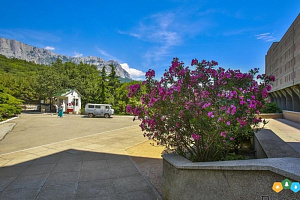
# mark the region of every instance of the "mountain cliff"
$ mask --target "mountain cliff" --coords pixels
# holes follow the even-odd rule
[[[114,65],[115,67],[117,76],[124,78],[131,78],[128,72],[122,68],[120,64],[116,61],[111,60],[109,61],[105,61],[101,58],[92,56],[84,57],[73,57],[57,54],[51,51],[44,49],[31,46],[15,40],[6,39],[0,37],[0,54],[1,54],[9,58],[16,58],[37,63],[38,64],[49,65],[53,62],[60,58],[63,62],[72,62],[78,64],[81,62],[87,64],[96,65],[99,71],[105,66],[108,73],[112,72],[111,71],[111,67],[108,65]]]

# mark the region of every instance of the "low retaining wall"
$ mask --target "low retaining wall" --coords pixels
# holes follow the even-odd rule
[[[30,104],[24,104],[20,106],[22,109],[23,110],[38,110],[38,105]]]
[[[266,119],[272,119],[283,118],[283,113],[262,113],[258,115],[255,115],[259,118]]]
[[[283,110],[283,118],[296,122],[300,123],[300,112],[296,112],[292,111]]]
[[[300,182],[300,159],[296,158],[275,158],[244,160],[226,161],[210,162],[200,162],[194,163],[176,154],[168,154],[163,156],[163,199],[170,200],[221,200],[243,200],[247,199],[256,200],[287,199],[299,199],[300,192],[296,193],[288,189],[277,193],[272,190],[273,182],[280,182],[287,178],[293,182]]]

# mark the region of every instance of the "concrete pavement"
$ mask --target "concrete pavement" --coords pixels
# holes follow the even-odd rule
[[[9,122],[17,124],[4,140],[0,141],[0,199],[119,199],[161,199],[162,173],[162,164],[161,153],[163,148],[149,145],[149,141],[143,137],[137,122],[132,122],[132,118],[117,118],[109,119],[97,118],[89,119],[78,116],[65,116],[61,119],[51,115],[22,115],[19,119]],[[293,148],[300,153],[300,125],[284,119],[270,119],[266,127],[270,129]],[[0,130],[4,127],[2,123]]]
[[[285,142],[289,145],[300,154],[300,124],[295,122],[284,119],[278,118],[280,119],[267,119],[268,123],[265,127],[266,129],[270,129],[271,130],[279,137]]]
[[[73,115],[64,115],[63,119],[56,115],[46,114],[22,114],[19,118],[4,124],[17,123],[13,130],[9,134],[5,136],[5,140],[1,141],[0,150],[0,154],[7,153],[20,150],[58,142],[81,137],[88,136],[122,128],[137,125],[138,127],[139,122],[133,122],[131,117],[122,117],[114,116],[114,118],[88,118],[83,116]],[[115,140],[122,139],[118,137]]]
[[[18,124],[13,131],[9,133],[5,139],[0,142],[0,185],[0,199],[149,199],[149,200],[162,198],[144,173],[146,170],[140,169],[137,163],[132,160],[137,159],[141,159],[140,155],[135,156],[132,152],[128,153],[127,149],[131,149],[138,145],[147,143],[147,139],[143,137],[139,126],[129,118],[119,119],[115,118],[111,119],[96,118],[86,122],[96,125],[100,124],[104,127],[110,124],[115,126],[109,130],[103,129],[97,133],[92,131],[98,130],[95,127],[90,129],[92,133],[84,133],[77,135],[81,132],[75,133],[75,138],[70,138],[71,134],[62,137],[58,135],[60,141],[52,142],[55,138],[48,135],[51,132],[38,130],[33,129],[28,126],[24,133],[32,131],[40,131],[40,141],[44,134],[48,143],[39,143],[37,138],[29,138],[36,144],[31,146],[23,145],[20,141],[18,150],[6,147],[12,144],[10,140],[14,141],[17,136],[21,137],[22,131],[22,125],[27,123],[22,116],[13,122]],[[75,116],[66,116],[62,119],[58,119],[53,116],[28,116],[34,118],[35,123],[42,123],[43,119],[47,118],[49,123],[56,123],[70,124],[70,122],[83,122]],[[162,162],[158,155],[153,156],[148,155],[142,158],[146,160],[148,166],[149,164]],[[120,123],[124,125],[123,127],[117,127]],[[76,129],[80,125],[74,125]],[[30,140],[23,142],[30,143]],[[100,123],[104,120],[104,125]],[[151,144],[146,149],[151,148]],[[163,170],[158,170],[160,174]],[[60,134],[65,133],[61,130]],[[41,122],[38,118],[42,118]]]
[[[16,124],[17,123],[5,123],[1,125],[0,134],[0,141],[3,140],[3,139],[6,135],[8,133],[13,129]]]

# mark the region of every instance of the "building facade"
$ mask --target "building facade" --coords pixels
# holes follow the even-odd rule
[[[66,92],[62,94],[60,94],[54,97],[56,100],[56,105],[60,106],[61,104],[63,108],[63,112],[78,114],[80,112],[81,106],[81,94],[75,89],[71,89]]]
[[[276,80],[273,84],[272,89],[269,94],[272,102],[276,102],[282,110],[284,110],[300,112],[300,13],[295,20],[291,25],[287,31],[279,42],[274,42],[269,49],[265,58],[265,74],[270,75],[274,75]]]

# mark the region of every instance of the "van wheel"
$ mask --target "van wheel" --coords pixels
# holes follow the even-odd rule
[[[104,116],[105,118],[109,118],[110,117],[109,114],[106,113]]]
[[[91,113],[89,113],[88,116],[89,118],[93,118],[95,116]]]

